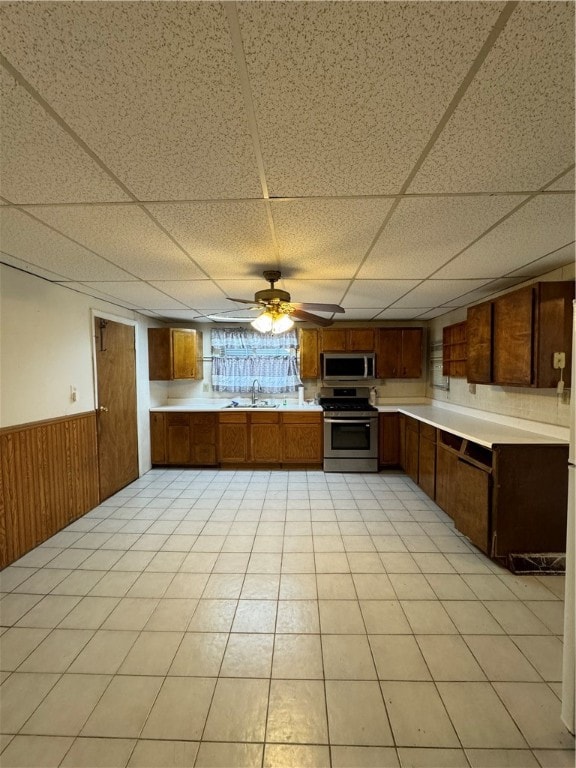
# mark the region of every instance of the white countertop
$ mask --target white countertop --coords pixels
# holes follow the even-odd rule
[[[488,448],[501,444],[511,444],[568,445],[567,441],[562,439],[545,435],[537,432],[520,429],[491,421],[487,412],[487,418],[477,418],[459,413],[448,409],[430,405],[417,405],[415,406],[379,406],[379,412],[397,411],[413,417],[428,424],[479,444]]]

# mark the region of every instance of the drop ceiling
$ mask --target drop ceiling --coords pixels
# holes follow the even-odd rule
[[[415,320],[432,318],[574,261],[574,4],[570,2],[94,2],[7,2],[0,4],[1,172],[1,261],[69,288],[169,321],[207,321],[209,315],[242,316],[226,296],[249,297],[266,286],[263,269],[281,269],[283,287],[297,301],[340,303],[346,320]]]

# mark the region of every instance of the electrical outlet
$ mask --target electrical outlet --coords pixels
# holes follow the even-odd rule
[[[553,356],[553,369],[565,369],[565,352],[555,352]]]

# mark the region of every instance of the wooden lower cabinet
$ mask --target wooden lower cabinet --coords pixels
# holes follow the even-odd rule
[[[420,425],[419,442],[418,477],[418,484],[427,495],[434,500],[435,496],[436,460],[436,428],[422,422]]]
[[[404,469],[406,473],[414,482],[418,483],[419,453],[419,421],[409,416],[406,416],[405,441],[405,458]]]
[[[323,418],[320,412],[312,413],[282,413],[283,429],[282,462],[288,464],[302,464],[321,465],[323,460]]]
[[[384,467],[398,466],[400,462],[399,429],[399,421],[400,417],[398,413],[389,413],[381,412],[379,415],[379,449],[378,453],[379,459],[379,466]]]
[[[455,492],[458,460],[458,456],[456,452],[448,447],[443,443],[443,439],[447,433],[439,432],[436,455],[435,500],[438,506],[443,510],[453,519],[456,514],[456,496]]]
[[[200,466],[214,466],[217,462],[216,432],[217,428],[217,414],[198,412],[154,412],[150,414],[151,434],[151,457],[153,465]]]
[[[250,460],[255,463],[276,464],[280,463],[282,459],[282,432],[280,414],[276,412],[262,412],[249,414],[250,418]]]

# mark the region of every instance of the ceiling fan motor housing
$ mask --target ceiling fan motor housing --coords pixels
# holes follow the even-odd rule
[[[258,302],[268,303],[273,302],[277,303],[280,302],[290,302],[290,294],[287,292],[279,289],[269,288],[271,289],[260,290],[255,293],[255,300]]]

